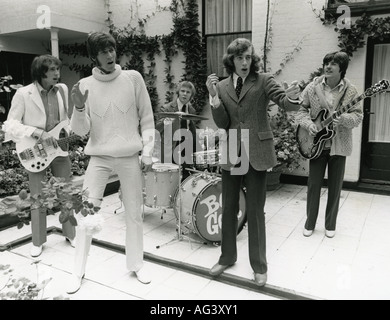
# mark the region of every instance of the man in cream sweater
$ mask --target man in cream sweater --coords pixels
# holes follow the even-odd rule
[[[142,208],[142,177],[141,170],[150,170],[152,163],[152,155],[154,144],[154,122],[152,106],[145,83],[140,73],[134,70],[122,70],[120,65],[116,64],[116,42],[110,34],[95,32],[88,35],[87,46],[89,56],[96,66],[92,71],[92,75],[79,81],[73,88],[71,94],[74,106],[71,122],[72,129],[76,134],[85,135],[89,133],[90,136],[84,152],[91,157],[85,176],[83,187],[88,193],[88,201],[99,207],[103,197],[104,191],[110,175],[113,171],[117,173],[120,181],[126,220],[126,261],[128,270],[135,274],[139,281],[146,284],[151,281],[143,265],[143,233]],[[82,279],[85,273],[86,263],[91,242],[92,236],[86,229],[78,228],[79,235],[76,239],[76,252],[73,276],[67,293],[74,293],[80,288]],[[142,155],[140,165],[139,158],[140,151]]]

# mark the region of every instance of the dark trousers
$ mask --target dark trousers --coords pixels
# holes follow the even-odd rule
[[[231,175],[231,171],[222,170],[222,232],[221,255],[219,260],[219,264],[224,265],[231,265],[235,263],[237,259],[237,248],[236,241],[238,229],[238,222],[237,215],[239,211],[239,196],[242,183],[246,188],[246,210],[248,230],[249,245],[249,255],[251,267],[255,273],[267,273],[266,246],[266,235],[264,209],[266,197],[266,171],[256,171],[250,164],[248,172],[244,175]]]
[[[324,150],[318,158],[310,160],[309,165],[308,191],[307,194],[307,219],[305,225],[305,229],[314,231],[317,220],[320,202],[321,190],[323,183],[326,167],[328,167],[328,194],[325,218],[325,230],[334,231],[336,227],[336,223],[339,207],[339,202],[344,178],[346,158],[345,156],[330,156],[330,150]]]
[[[31,217],[32,239],[33,245],[38,246],[44,244],[47,240],[47,224],[46,217],[47,213],[45,209],[41,208],[42,209],[35,209],[31,210]],[[66,181],[69,181],[71,176],[71,162],[69,157],[57,157],[51,162],[50,166],[53,176],[57,177],[61,177],[66,179]],[[35,173],[29,172],[29,186],[31,195],[40,194],[43,186],[41,182],[45,180],[46,170]],[[74,240],[75,237],[75,227],[71,225],[72,224],[68,221],[62,225],[62,231],[64,236]]]

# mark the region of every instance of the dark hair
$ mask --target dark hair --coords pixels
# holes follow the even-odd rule
[[[178,95],[182,87],[190,88],[192,92],[190,99],[191,100],[194,96],[196,94],[196,90],[194,84],[192,82],[188,81],[181,81],[177,86],[176,94]]]
[[[333,61],[338,64],[340,69],[341,74],[341,78],[342,80],[345,76],[349,63],[349,58],[348,54],[342,51],[335,51],[337,52],[327,53],[323,59],[323,67],[324,69],[325,65],[332,61]]]
[[[234,57],[241,55],[250,48],[252,49],[252,62],[250,68],[250,73],[257,73],[260,69],[260,57],[255,53],[254,48],[252,44],[248,39],[244,38],[237,38],[231,42],[227,48],[227,52],[223,57],[223,63],[225,67],[227,73],[230,75],[235,72],[235,68],[233,60],[234,60]]]
[[[61,68],[62,64],[61,60],[51,55],[43,55],[35,57],[31,65],[31,76],[33,81],[37,81],[40,83],[43,78],[46,78],[46,73],[49,69],[50,65],[54,64],[60,68]]]
[[[103,32],[93,32],[88,35],[87,42],[87,48],[88,54],[91,60],[96,64],[97,64],[97,62],[96,58],[100,51],[102,51],[108,48],[113,47],[116,51],[116,42],[113,36],[110,34]]]

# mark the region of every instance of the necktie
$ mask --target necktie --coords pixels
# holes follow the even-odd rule
[[[241,77],[238,77],[237,81],[236,90],[235,88],[238,99],[240,97],[241,89],[242,91],[243,81]]]
[[[180,127],[183,128],[187,129],[187,120],[182,119],[181,122],[181,123]],[[186,113],[186,105],[183,105],[181,112],[182,110],[182,112]]]

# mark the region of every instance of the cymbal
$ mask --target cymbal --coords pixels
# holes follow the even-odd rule
[[[155,114],[156,116],[163,117],[169,117],[180,118],[184,120],[208,120],[208,118],[203,116],[185,113],[185,112],[178,111],[176,112],[162,112]]]

